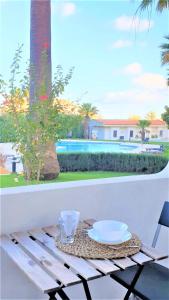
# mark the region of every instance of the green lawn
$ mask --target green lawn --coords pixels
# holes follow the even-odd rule
[[[73,172],[61,173],[57,179],[49,181],[42,181],[38,182],[34,180],[35,181],[25,181],[24,177],[21,175],[9,174],[11,175],[0,175],[0,186],[1,188],[10,187],[23,186],[28,185],[32,185],[44,183],[50,183],[57,182],[55,183],[63,182],[74,181],[78,180],[95,179],[102,178],[117,177],[122,176],[137,175],[137,173],[117,172],[108,172],[100,171],[96,171],[94,172]]]

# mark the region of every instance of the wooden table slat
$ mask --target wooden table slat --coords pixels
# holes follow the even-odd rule
[[[131,257],[132,259],[133,260],[137,263],[141,265],[145,263],[146,262],[154,260],[150,257],[141,252],[140,252],[136,254]]]
[[[95,259],[88,259],[89,262],[96,268],[100,271],[104,273],[105,274],[109,274],[115,271],[119,270],[120,269],[116,266],[115,266],[113,262],[109,260]]]
[[[48,226],[43,228],[45,232],[52,236],[54,238],[58,237],[59,233],[59,230],[57,226]]]
[[[70,285],[74,283],[80,282],[80,280],[72,271],[67,269],[60,261],[49,253],[43,248],[29,237],[29,234],[25,232],[19,232],[17,233],[13,233],[12,235],[20,244],[25,249],[40,263],[58,280],[60,281],[66,286]]]
[[[55,255],[57,256],[73,269],[79,274],[87,280],[88,279],[90,279],[101,276],[100,272],[99,272],[86,261],[85,259],[81,258],[65,253],[57,248],[55,245],[55,243],[48,243],[47,246],[48,247],[52,250]],[[49,227],[45,227],[44,230],[52,236],[55,237],[57,234],[57,228],[51,226]]]
[[[167,257],[167,258],[155,261],[155,263],[159,264],[169,269],[169,257]]]
[[[125,258],[117,259],[113,259],[113,262],[119,267],[123,269],[125,269],[132,266],[136,265],[136,263],[129,258],[127,257]]]
[[[16,264],[29,278],[43,293],[47,293],[59,287],[58,283],[52,278],[31,258],[21,249],[15,244],[11,241],[9,237],[8,237],[4,235],[0,238],[1,242],[1,246],[2,248],[7,254]]]
[[[141,249],[141,251],[152,258],[156,260],[164,258],[168,256],[169,255],[165,253],[161,253],[156,249],[150,246],[148,246],[144,244],[142,244]]]
[[[94,279],[103,275],[103,274],[108,275],[115,271],[119,270],[119,268],[123,269],[140,264],[140,265],[150,261],[155,260],[154,262],[166,267],[169,268],[169,259],[168,255],[161,253],[155,249],[142,244],[141,251],[129,258],[129,257],[118,259],[109,260],[105,259],[85,259],[65,253],[57,248],[55,240],[59,235],[58,226],[49,226],[42,229],[33,229],[28,232],[22,232],[14,233],[11,235],[18,243],[18,245],[13,242],[9,236],[3,235],[0,239],[2,248],[7,254],[17,265],[34,283],[37,287],[45,293],[48,293],[61,287],[55,280],[59,280],[64,286],[72,285],[80,282],[82,277],[87,280]],[[96,219],[88,219],[83,222],[87,226],[92,226]],[[82,276],[78,277],[74,272]],[[40,263],[43,267],[39,266]]]

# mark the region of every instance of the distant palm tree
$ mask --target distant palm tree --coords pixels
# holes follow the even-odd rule
[[[138,121],[137,126],[141,129],[140,134],[141,132],[141,140],[144,141],[146,132],[146,128],[150,126],[151,122],[147,120],[139,120],[139,123]]]
[[[82,115],[84,119],[83,123],[84,127],[84,138],[89,139],[89,123],[90,119],[96,115],[97,115],[98,111],[98,109],[90,103],[84,103],[80,106],[80,110],[79,111],[81,115]]]
[[[51,60],[51,0],[40,1],[36,0],[31,0],[31,17],[30,40],[30,105],[39,101],[44,101],[49,99],[51,94],[51,71],[52,67]],[[47,144],[49,145],[45,145],[45,158],[43,170],[41,170],[41,176],[45,179],[52,179],[57,177],[60,171],[55,149],[54,140]]]
[[[152,111],[148,112],[145,118],[147,118],[145,119],[151,121],[157,119],[156,113]]]
[[[147,9],[148,10],[150,9],[151,10],[153,5],[156,4],[156,7],[157,11],[161,12],[165,9],[169,8],[169,0],[156,0],[158,1],[152,0],[142,0],[140,6],[139,4],[138,12],[139,10],[142,11]]]

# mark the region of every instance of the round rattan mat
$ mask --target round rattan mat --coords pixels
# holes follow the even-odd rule
[[[87,233],[83,228],[79,228],[76,233],[74,241],[72,244],[63,244],[59,241],[56,242],[58,248],[63,251],[70,254],[80,257],[90,259],[109,259],[122,258],[136,254],[140,250],[141,246],[141,242],[138,237],[134,234],[132,234],[132,238],[128,241],[122,244],[115,246],[111,246],[98,243],[89,238],[88,234]],[[136,247],[131,247],[134,246]]]

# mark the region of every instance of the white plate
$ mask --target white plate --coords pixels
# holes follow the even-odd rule
[[[101,240],[102,239],[106,241],[113,240],[117,240],[121,239],[121,238],[128,229],[128,225],[124,223],[118,221],[112,220],[100,220],[102,221],[98,221],[93,224],[93,229],[97,232],[97,236],[98,234]]]
[[[132,235],[128,230],[124,235],[123,238],[119,239],[121,240],[116,240],[106,241],[101,239],[98,235],[94,229],[90,229],[89,231],[88,229],[88,236],[93,240],[99,243],[103,244],[112,245],[116,245],[126,242],[131,239]]]

